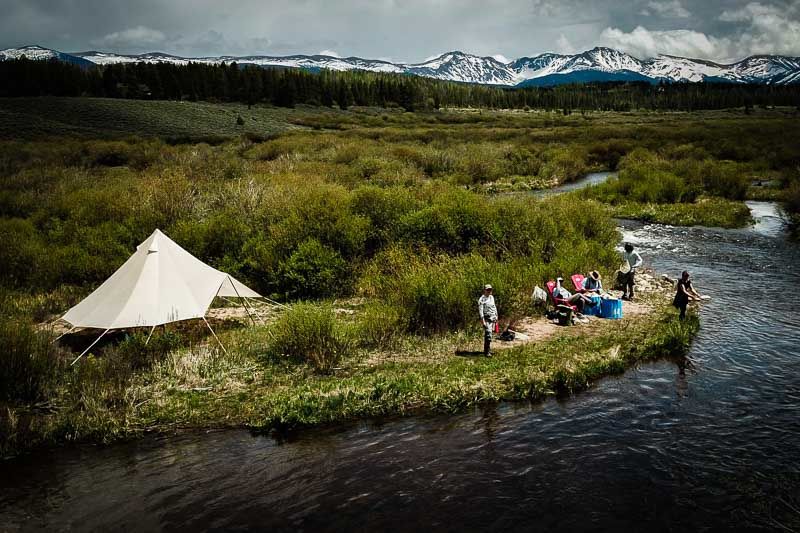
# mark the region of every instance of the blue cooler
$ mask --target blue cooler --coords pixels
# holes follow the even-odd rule
[[[601,316],[601,296],[593,295],[588,297],[592,299],[592,304],[586,304],[584,308],[583,314],[587,315],[596,316]]]
[[[623,311],[622,300],[608,298],[610,299],[602,299],[600,307],[601,307],[601,317],[611,319],[619,319],[623,318]]]

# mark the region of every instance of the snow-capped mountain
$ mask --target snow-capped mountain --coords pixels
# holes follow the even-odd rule
[[[87,67],[93,65],[93,62],[78,56],[61,52],[54,50],[37,46],[26,46],[19,48],[11,48],[0,51],[0,61],[18,59],[24,56],[29,59],[34,60],[46,60],[55,59]]]
[[[146,62],[150,63],[165,62],[176,64],[186,64],[193,62],[210,64],[231,63],[306,69],[357,70],[410,74],[451,81],[509,86],[547,86],[568,83],[596,81],[683,81],[696,82],[705,81],[776,84],[800,83],[800,57],[762,55],[749,57],[733,64],[719,64],[708,61],[663,55],[641,60],[612,48],[599,47],[574,55],[547,53],[531,57],[524,57],[505,63],[491,57],[482,57],[458,51],[448,52],[421,63],[400,63],[351,57],[344,58],[322,55],[266,56],[219,56],[188,58],[156,52],[137,55],[126,55],[95,51],[66,54],[55,50],[34,46],[0,50],[0,60],[17,58],[25,56],[31,59],[48,59],[55,58],[83,65]]]
[[[487,84],[506,85],[514,85],[519,82],[517,74],[505,64],[492,57],[481,57],[457,51],[446,53],[422,63],[401,65],[405,73],[445,80],[463,82],[475,82]]]

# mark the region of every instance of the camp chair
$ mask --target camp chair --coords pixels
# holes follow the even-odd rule
[[[571,304],[566,300],[562,298],[557,298],[553,295],[553,291],[556,286],[556,282],[551,280],[546,283],[546,285],[550,296],[556,308],[560,305],[563,305],[569,307],[574,311],[577,311],[577,306]]]
[[[570,277],[577,292],[582,293],[584,292],[584,287],[583,285],[586,277],[582,274],[575,274]]]

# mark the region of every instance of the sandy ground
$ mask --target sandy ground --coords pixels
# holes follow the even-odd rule
[[[577,323],[573,326],[560,326],[556,321],[550,320],[543,316],[537,317],[526,317],[516,322],[511,329],[517,334],[515,340],[509,341],[495,340],[492,346],[493,350],[500,349],[506,349],[525,344],[540,342],[556,335],[565,334],[569,335],[584,334],[591,334],[601,331],[604,325],[610,322],[609,320],[593,316],[585,316],[586,322]],[[635,301],[631,302],[623,301],[623,321],[629,318],[646,314],[653,310],[649,304]]]
[[[555,320],[549,320],[543,316],[525,317],[515,322],[510,329],[517,333],[516,338],[512,341],[503,341],[496,338],[492,344],[492,351],[507,349],[526,344],[544,341],[552,337],[562,335],[590,335],[599,333],[608,325],[615,321],[592,316],[584,316],[585,321],[577,323],[572,326],[560,326]],[[666,294],[673,290],[673,283],[658,277],[653,271],[643,271],[637,274],[637,294],[643,296],[645,300],[657,293]],[[635,317],[645,315],[653,311],[653,307],[644,301],[640,300],[636,301],[623,301],[623,316],[622,321]],[[482,351],[482,340],[478,340],[473,344],[459,348],[460,351],[471,352],[477,352]],[[617,297],[621,296],[621,291],[612,290],[607,292]]]

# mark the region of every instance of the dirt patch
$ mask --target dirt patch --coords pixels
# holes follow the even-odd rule
[[[497,339],[492,343],[492,350],[510,349],[522,345],[544,341],[560,335],[574,336],[579,335],[595,335],[600,333],[614,321],[593,316],[584,316],[583,320],[572,326],[559,326],[555,320],[549,320],[545,316],[527,317],[517,321],[511,329],[517,334],[513,341],[504,341]],[[639,297],[634,301],[623,301],[623,317],[621,321],[650,314],[654,309],[653,301],[657,298],[664,298],[673,288],[672,282],[664,277],[659,277],[652,271],[648,270],[637,273],[637,283],[636,287]],[[482,350],[482,341],[479,340],[462,349],[466,351],[477,351]],[[612,290],[608,293],[618,298],[622,296],[622,291]]]
[[[579,322],[572,326],[559,326],[555,320],[549,320],[543,316],[538,317],[526,317],[516,323],[512,329],[517,335],[513,341],[496,340],[493,344],[493,348],[502,349],[512,348],[521,345],[543,341],[560,334],[571,335],[583,335],[599,333],[613,321],[593,316],[584,316],[583,321]],[[633,302],[623,301],[623,321],[629,318],[645,315],[653,311],[653,305],[642,302]]]

